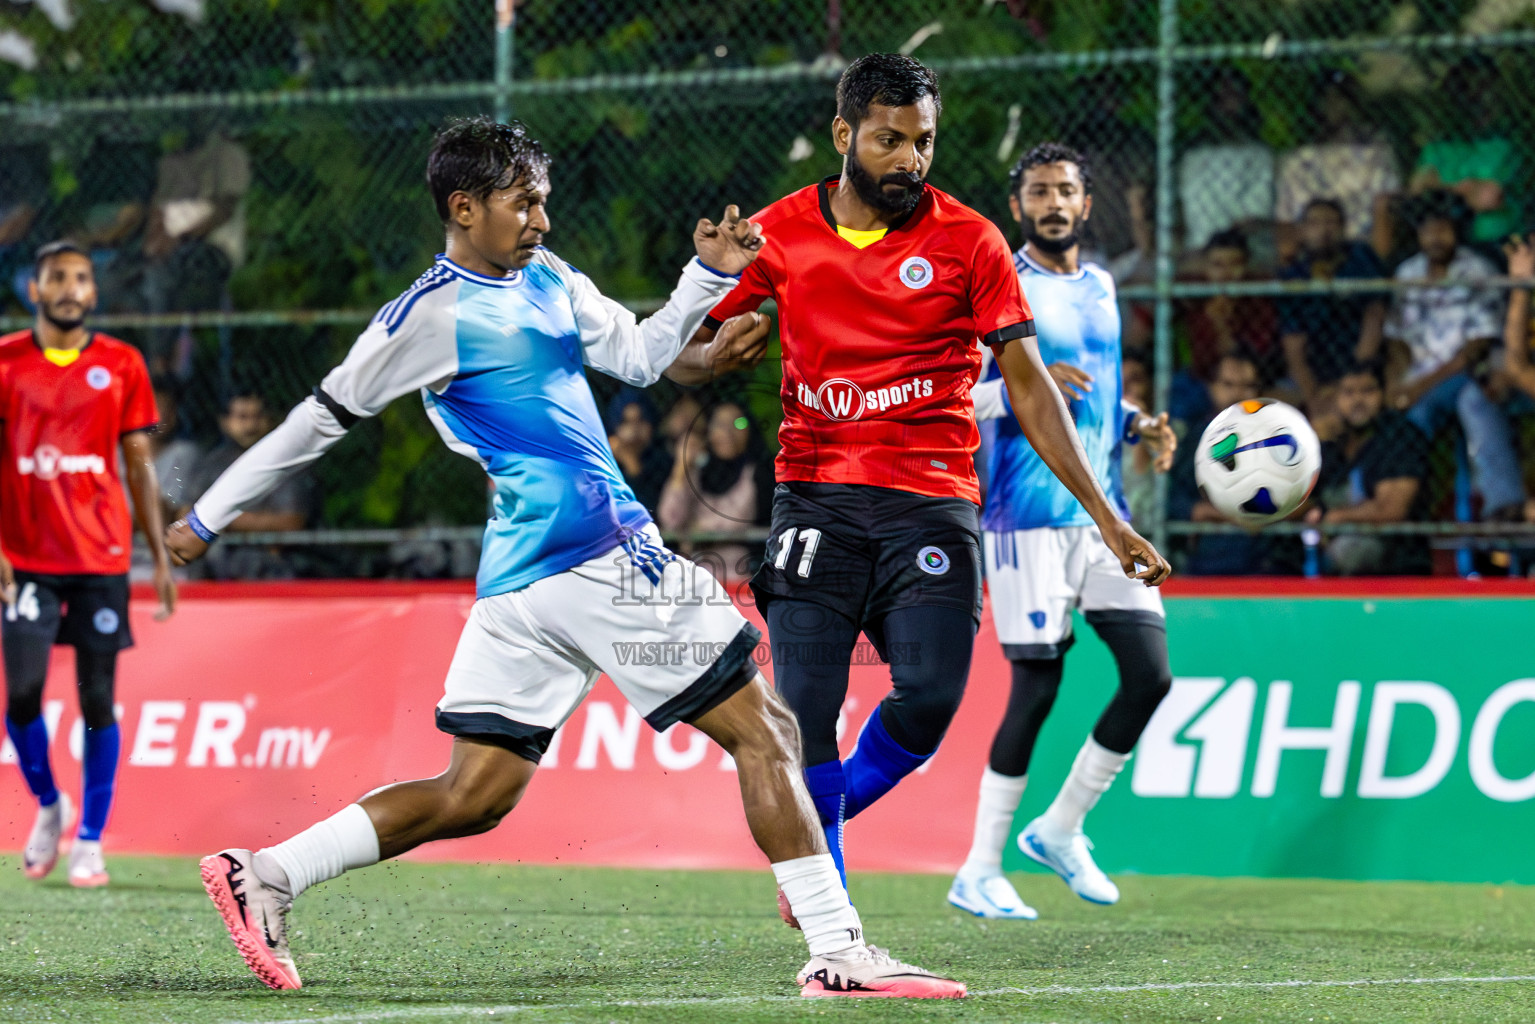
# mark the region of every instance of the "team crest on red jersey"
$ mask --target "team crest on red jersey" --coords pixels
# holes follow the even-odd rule
[[[920,290],[932,282],[934,274],[931,264],[925,259],[919,256],[915,256],[907,259],[900,264],[898,276],[902,284],[913,290]]]

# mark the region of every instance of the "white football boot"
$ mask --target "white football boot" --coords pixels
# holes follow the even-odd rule
[[[836,954],[812,957],[796,977],[796,983],[802,986],[801,995],[806,997],[961,998],[966,994],[966,985],[894,959],[887,951],[860,943],[856,946]]]
[[[85,840],[77,838],[71,849],[68,861],[68,882],[76,888],[96,888],[106,886],[110,879],[105,867],[101,842]]]
[[[962,870],[953,880],[947,898],[950,904],[975,916],[992,919],[1036,920],[1038,915],[1037,911],[1022,901],[1009,880],[1000,873],[968,873]]]
[[[287,894],[263,883],[252,868],[253,850],[229,849],[202,859],[200,869],[203,886],[212,900],[247,965],[265,985],[273,989],[298,989],[302,984],[289,951],[286,935],[286,916],[293,902]]]
[[[1090,854],[1091,844],[1083,832],[1068,833],[1040,816],[1030,822],[1020,834],[1017,841],[1020,850],[1032,859],[1056,872],[1079,897],[1095,904],[1112,905],[1120,899],[1118,887],[1098,868]]]
[[[55,803],[48,807],[40,807],[23,853],[23,869],[28,878],[38,880],[45,878],[53,869],[58,859],[61,838],[72,822],[73,810],[69,797],[61,791]]]

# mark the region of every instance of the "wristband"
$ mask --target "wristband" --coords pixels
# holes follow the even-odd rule
[[[217,539],[218,534],[208,528],[199,518],[194,508],[188,511],[185,522],[189,529],[197,536],[206,543],[211,544]]]
[[[699,257],[695,257],[696,262],[704,269],[719,277],[731,280],[739,280],[740,274],[729,274],[711,266],[706,263]]]

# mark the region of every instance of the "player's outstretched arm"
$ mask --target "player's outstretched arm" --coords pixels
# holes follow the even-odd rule
[[[189,513],[166,530],[166,545],[173,564],[184,565],[202,556],[214,540],[247,507],[274,491],[283,481],[314,462],[339,441],[358,420],[376,415],[395,398],[419,391],[423,387],[444,388],[457,372],[457,345],[451,304],[445,301],[448,293],[426,290],[398,316],[380,315],[358,338],[344,361],[330,372],[312,394],[295,406],[283,423],[240,456],[195,503]]]
[[[586,363],[613,377],[641,387],[652,385],[665,373],[681,383],[701,383],[726,370],[755,364],[765,346],[766,327],[754,321],[743,321],[719,349],[709,350],[715,333],[700,331],[708,312],[739,283],[739,274],[755,260],[764,243],[760,226],[742,217],[732,205],[718,224],[706,219],[699,220],[694,237],[698,258],[689,262],[665,306],[641,322],[624,306],[602,295],[590,280],[550,252],[537,257],[561,275],[569,290]]]
[[[1127,577],[1141,579],[1151,586],[1160,585],[1170,574],[1170,566],[1154,547],[1119,517],[1098,483],[1068,413],[1059,388],[1041,360],[1036,342],[1031,338],[1012,340],[992,348],[1005,384],[1010,403],[1028,441],[1053,472],[1091,515],[1109,547],[1120,560]]]
[[[154,561],[154,583],[159,604],[154,617],[158,621],[164,621],[174,613],[177,601],[177,588],[171,573],[170,557],[165,539],[161,506],[161,494],[148,435],[143,431],[133,431],[121,439],[126,481],[133,503],[139,526],[145,537]]]

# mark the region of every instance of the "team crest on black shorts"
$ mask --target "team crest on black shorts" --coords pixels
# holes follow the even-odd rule
[[[946,553],[936,546],[928,546],[921,549],[917,555],[917,562],[920,568],[925,572],[932,575],[942,575],[948,572],[950,565],[950,560]]]
[[[104,635],[115,633],[119,627],[120,621],[118,613],[110,608],[99,608],[93,616],[93,624],[97,631]]]

